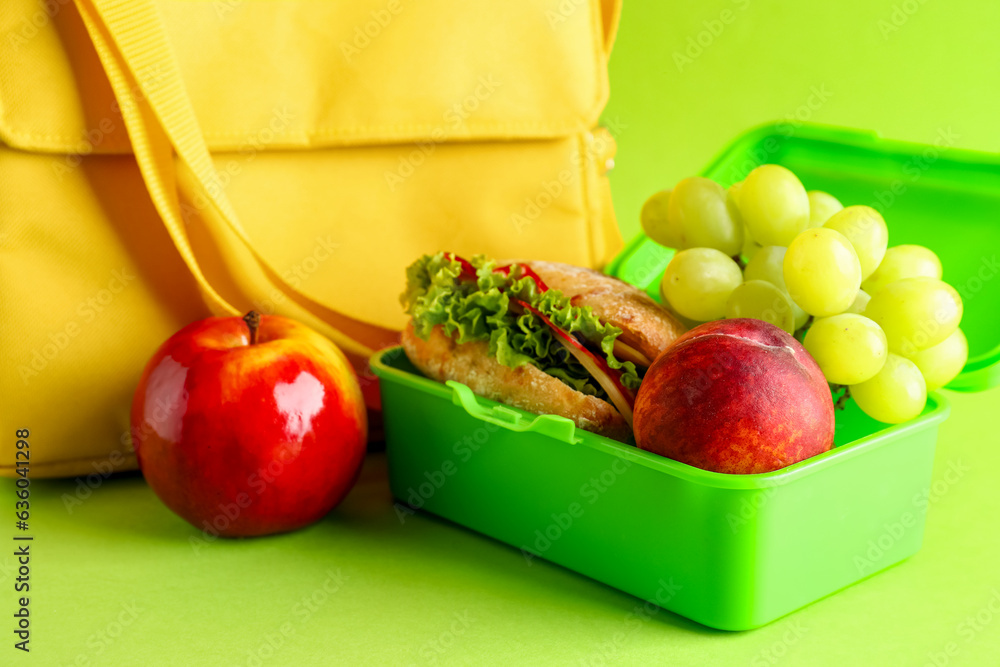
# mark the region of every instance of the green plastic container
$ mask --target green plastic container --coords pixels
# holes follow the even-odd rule
[[[375,355],[371,364],[381,382],[391,489],[396,499],[520,548],[528,567],[542,557],[711,627],[740,631],[763,625],[909,557],[921,546],[938,426],[949,410],[942,395],[932,394],[922,415],[905,424],[888,427],[865,416],[853,403],[838,415],[834,450],[784,469],[758,475],[728,475],[700,470],[576,428],[570,420],[549,415],[538,416],[474,396],[462,383],[441,384],[420,376],[397,347]],[[981,390],[998,383],[1000,282],[985,276],[995,257],[982,253],[1000,248],[1000,168],[983,155],[882,140],[874,135],[821,127],[772,125],[739,136],[703,173],[726,184],[739,180],[758,163],[769,162],[789,166],[810,189],[826,189],[848,203],[879,203],[882,196],[892,244],[919,243],[932,247],[943,258],[946,279],[962,291],[966,306],[963,324],[973,356],[954,389]],[[671,253],[640,236],[609,268],[609,272],[653,293]]]

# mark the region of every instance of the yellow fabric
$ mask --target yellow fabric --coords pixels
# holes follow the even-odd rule
[[[447,248],[460,253],[534,257],[601,266],[621,247],[604,172],[615,146],[605,130],[591,131],[607,96],[606,61],[618,16],[615,2],[559,3],[525,0],[512,3],[297,0],[259,3],[75,0],[76,5],[10,0],[0,6],[0,338],[5,372],[0,379],[3,431],[29,427],[35,440],[32,475],[87,474],[96,466],[135,467],[127,433],[128,407],[141,367],[163,339],[194,318],[255,309],[299,318],[357,356],[390,342],[403,323],[397,300],[404,266],[421,253]],[[13,442],[1,441],[5,461],[12,461]]]
[[[206,142],[212,150],[239,150],[269,124],[276,109],[287,109],[292,120],[272,128],[268,149],[430,141],[438,129],[446,131],[446,141],[503,139],[552,138],[595,127],[608,95],[606,62],[618,14],[617,0],[517,0],[501,3],[482,0],[156,0],[155,5]],[[0,79],[0,139],[10,146],[49,151],[131,152],[128,137],[120,121],[93,146],[85,144],[85,133],[109,115],[116,100],[72,0],[4,0],[0,5],[0,66],[5,74]],[[473,95],[483,78],[502,82],[455,126],[454,105]],[[167,73],[157,64],[139,74],[150,83],[166,81]],[[125,12],[136,16],[150,0],[123,3]]]

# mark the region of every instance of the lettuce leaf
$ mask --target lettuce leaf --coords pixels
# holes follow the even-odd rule
[[[563,346],[540,318],[529,312],[518,314],[509,309],[511,298],[521,299],[536,308],[556,325],[602,352],[609,366],[622,371],[621,383],[635,392],[641,381],[633,363],[619,361],[613,354],[614,341],[622,333],[621,329],[600,321],[590,307],[573,306],[558,289],[539,294],[535,281],[515,269],[510,275],[494,272],[496,262],[480,255],[469,260],[478,275],[475,281],[462,277],[462,263],[441,253],[423,256],[407,268],[407,287],[399,300],[412,318],[416,334],[425,340],[435,326],[441,325],[445,333],[456,338],[458,342],[489,341],[489,352],[502,364],[514,369],[529,362],[582,393],[606,398],[604,390]]]

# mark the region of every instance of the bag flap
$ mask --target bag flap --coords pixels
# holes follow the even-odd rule
[[[246,2],[242,0],[161,0],[159,7],[192,103],[211,150],[247,150],[371,144],[558,137],[594,126],[608,97],[607,58],[617,21],[618,3],[613,0],[514,0],[502,3],[482,0],[288,0],[281,2]],[[119,108],[72,0],[5,0],[0,5],[0,141],[19,149],[72,153],[119,153],[131,150]],[[156,69],[142,74],[155,85]]]

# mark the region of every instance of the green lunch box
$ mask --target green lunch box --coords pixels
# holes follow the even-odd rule
[[[532,414],[475,396],[464,384],[432,382],[415,370],[398,347],[375,354],[370,364],[380,378],[391,489],[397,500],[510,544],[530,563],[541,557],[719,630],[743,630],[761,626],[909,557],[921,546],[938,427],[950,411],[944,396],[932,392],[920,417],[893,427],[871,420],[852,403],[838,415],[834,450],[766,475],[730,475],[705,471],[578,429],[567,418]],[[792,169],[809,189],[827,190],[846,204],[869,204],[882,210],[889,224],[891,244],[918,243],[932,248],[944,262],[946,280],[962,293],[966,311],[961,325],[970,343],[970,361],[949,389],[978,391],[1000,383],[1000,345],[996,335],[1000,302],[997,255],[1000,250],[1000,167],[993,156],[951,149],[943,138],[936,147],[884,140],[873,134],[817,126],[777,124],[755,129],[737,138],[702,173],[728,186],[762,163],[777,163]],[[608,272],[647,290],[658,301],[658,282],[673,252],[640,236],[608,267]]]

